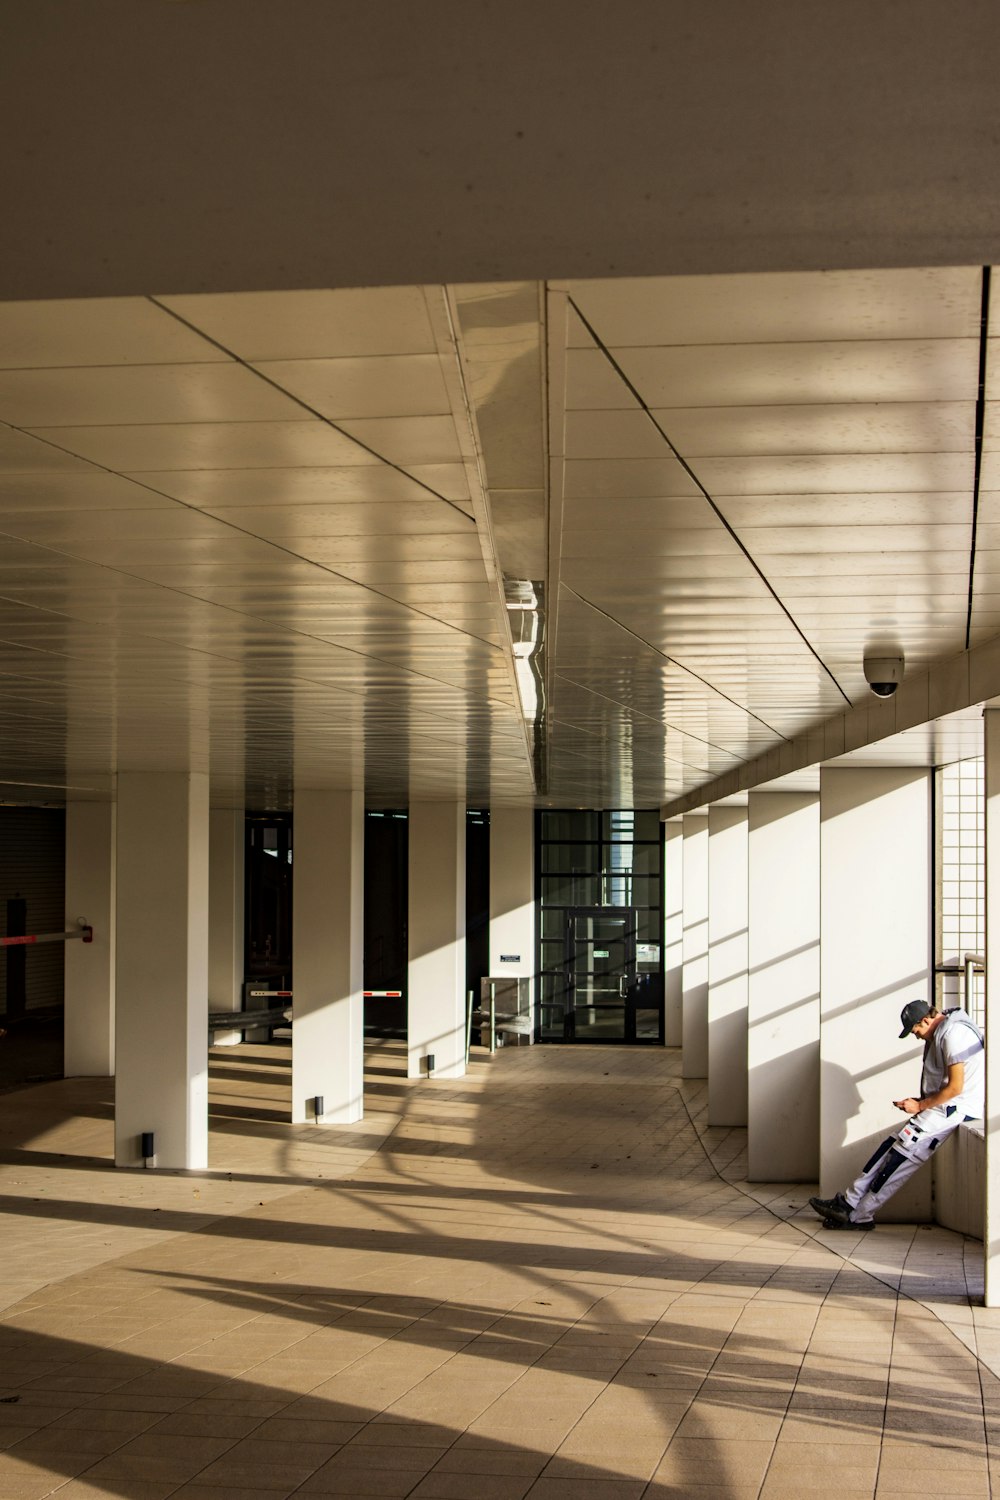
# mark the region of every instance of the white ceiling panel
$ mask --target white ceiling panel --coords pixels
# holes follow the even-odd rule
[[[737,529],[771,526],[850,525],[926,525],[936,523],[971,524],[972,502],[970,494],[962,490],[946,492],[811,493],[741,497],[713,493],[713,498],[727,520]],[[979,514],[983,515],[982,496]]]
[[[65,542],[90,539],[101,541],[144,539],[152,541],[181,538],[203,538],[224,543],[237,534],[223,522],[185,506],[161,503],[157,508],[97,510],[80,508],[53,510],[5,510],[0,513],[0,533],[58,548]]]
[[[165,539],[144,537],[106,539],[67,537],[46,540],[45,545],[64,551],[70,556],[114,569],[128,570],[130,566],[147,562],[178,563],[223,560],[233,565],[267,559],[271,555],[267,542],[254,536],[246,536],[228,529],[224,539],[216,535],[188,536]],[[167,611],[176,609],[175,596],[171,596],[171,602],[156,601],[154,608]],[[147,615],[151,605],[144,599],[141,603],[141,614]]]
[[[184,503],[212,510],[258,504],[299,506],[304,505],[330,506],[342,503],[375,505],[388,502],[434,500],[426,487],[410,477],[384,464],[333,468],[276,468],[138,472],[133,476],[147,486]]]
[[[989,490],[982,488],[979,496],[978,519],[984,523],[993,524],[1000,522],[1000,490]]]
[[[697,496],[701,491],[679,462],[666,452],[663,457],[653,458],[567,460],[565,467],[565,494],[570,498],[629,498],[685,496]]]
[[[691,346],[687,347],[613,348],[614,357],[650,409],[694,406],[787,405],[806,403],[975,401],[978,385],[979,342],[976,338],[927,340]]]
[[[48,302],[0,302],[0,369],[220,362],[228,356],[145,298],[59,300]]]
[[[825,554],[912,552],[935,554],[947,550],[958,551],[970,545],[970,525],[860,525],[832,526],[817,524],[802,526],[745,528],[739,535],[755,557],[792,553],[809,554],[819,551]]]
[[[255,367],[281,387],[307,403],[312,409],[333,420],[382,416],[430,416],[448,414],[451,409],[438,355],[413,355],[260,362]]]
[[[377,464],[378,458],[325,422],[311,416],[300,408],[296,420],[286,421],[160,423],[149,425],[44,428],[35,430],[35,436],[103,466],[125,472],[172,470],[331,467]]]
[[[455,533],[465,536],[475,531],[474,522],[463,512],[443,502],[427,499],[420,501],[322,505],[220,506],[218,515],[233,526],[264,536],[290,542],[292,538],[333,538],[341,536],[382,536],[437,533]],[[192,514],[211,514],[207,508]]]
[[[570,349],[566,354],[565,391],[566,411],[636,409],[639,403],[602,351],[596,348]]]
[[[412,287],[243,293],[219,295],[164,296],[156,299],[245,361],[322,359],[335,349],[341,356],[368,356],[435,353],[435,344],[422,288]]]
[[[819,577],[828,576],[851,577],[859,575],[907,576],[915,589],[915,580],[922,579],[936,591],[939,579],[950,574],[961,575],[963,565],[968,566],[968,550],[958,550],[933,554],[895,549],[881,553],[867,552],[860,555],[855,552],[823,553],[819,551],[790,553],[756,554],[755,558],[767,577],[773,580],[799,576]],[[786,593],[783,581],[780,592]]]
[[[902,600],[910,610],[920,607],[925,619],[929,613],[926,603],[928,581],[934,600],[968,592],[968,552],[949,555],[945,567],[935,558],[932,575],[921,585],[910,574],[896,574],[892,566],[873,565],[871,553],[862,558],[852,554],[841,555],[838,563],[829,573],[786,575],[781,580],[781,596],[789,605],[793,614],[797,617],[799,600],[820,601],[837,597],[856,597],[862,606],[869,600],[884,600],[887,613],[891,613]]]
[[[461,504],[465,509],[469,506],[471,499],[468,467],[464,464],[455,463],[451,464],[407,464],[403,466],[408,474],[420,484],[449,501]]]
[[[294,418],[299,410],[289,398],[250,371],[235,363],[191,364],[77,369],[29,369],[0,371],[0,421],[32,429],[46,426],[168,422],[254,421]]]
[[[627,410],[593,411],[567,411],[565,429],[567,449],[577,459],[661,459],[669,451],[665,438],[646,412],[636,408]]]
[[[589,531],[575,526],[564,537],[561,555],[568,561],[578,558],[592,558],[598,554],[608,570],[608,580],[611,585],[619,573],[626,587],[638,558],[647,563],[662,556],[680,557],[684,556],[705,557],[716,555],[732,555],[737,549],[732,537],[719,524],[693,529],[675,528],[643,531],[610,530]]]
[[[899,453],[973,452],[975,433],[975,412],[968,402],[899,402],[814,405],[682,409],[666,408],[652,411],[676,449],[686,458],[781,455],[847,455]],[[586,420],[599,425],[627,414],[590,414]]]
[[[971,495],[974,476],[973,453],[894,453],[888,452],[880,454],[801,456],[758,458],[699,458],[691,466],[711,494],[804,494],[921,490],[935,491],[964,489]]]
[[[89,466],[80,459],[63,451],[57,446],[28,435],[0,422],[0,473],[50,473],[89,472]]]
[[[117,474],[82,467],[80,471],[60,474],[49,472],[8,473],[0,470],[0,510],[77,510],[118,508],[135,509],[165,506],[164,497],[143,485]]]
[[[565,519],[574,529],[623,531],[660,529],[665,531],[678,527],[696,528],[710,523],[714,516],[711,506],[702,494],[697,492],[688,496],[653,496],[642,498],[629,498],[598,496],[582,497],[574,494],[565,504]]]
[[[202,733],[216,792],[239,802],[245,784],[287,798],[296,765],[341,786],[363,778],[373,798],[456,794],[531,800],[530,702],[519,711],[494,566],[528,610],[509,617],[528,646],[541,624],[549,780],[535,794],[549,804],[661,803],[865,697],[859,662],[868,642],[892,636],[913,667],[964,646],[968,602],[981,281],[977,269],[576,283],[567,287],[612,355],[596,347],[574,312],[546,328],[539,286],[251,293],[0,308],[0,453],[0,670],[14,708],[0,735],[0,780],[65,779],[80,770],[104,788],[117,764],[161,764]],[[972,632],[1000,628],[999,392],[988,405]],[[549,467],[557,523],[548,534],[544,401],[553,445],[567,459]],[[614,359],[655,412],[643,412]]]
[[[979,268],[819,272],[769,275],[690,276],[554,283],[569,288],[572,297],[604,342],[620,346],[747,343],[960,338],[976,336],[980,317],[981,283]],[[579,322],[569,328],[571,345],[590,341]]]
[[[454,421],[450,415],[426,416],[397,416],[390,418],[342,419],[339,425],[346,432],[387,461],[404,466],[423,464],[458,463],[462,454]]]

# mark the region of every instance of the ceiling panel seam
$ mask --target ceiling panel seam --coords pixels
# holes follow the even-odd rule
[[[408,666],[401,666],[398,662],[304,631],[295,629],[261,615],[254,615],[242,610],[235,609],[232,605],[220,603],[188,592],[174,585],[151,581],[140,574],[131,573],[124,567],[117,567],[105,562],[99,564],[87,563],[151,588],[156,588],[232,616],[236,619],[264,623],[283,636],[316,642],[335,651],[400,672],[419,679],[447,687],[455,686],[446,678],[440,678]],[[175,646],[179,649],[220,660],[231,661],[237,659],[219,651],[209,651],[201,647],[193,647],[177,641],[170,636],[155,635],[142,632],[143,638]],[[436,617],[427,615],[403,603],[399,606],[465,638],[476,640],[494,652],[500,649],[482,638],[465,631],[461,631]],[[33,608],[56,617],[74,620],[84,617],[44,609],[40,606],[34,606],[11,595],[1,594],[0,599],[27,608]],[[75,554],[64,552],[53,546],[38,542],[27,542],[25,545],[77,562],[81,561]],[[318,563],[314,563],[271,542],[265,544],[300,560],[308,562],[322,572],[337,578],[343,577]],[[372,586],[359,583],[350,579],[342,579],[395,605],[400,603],[389,596],[380,594]],[[301,673],[294,673],[295,680],[322,681]],[[253,533],[245,532],[234,526],[234,531],[257,540]],[[488,697],[489,702],[495,702],[506,709],[510,705]],[[352,696],[358,696],[349,688],[336,688]],[[11,537],[15,541],[24,541],[20,538]],[[186,509],[197,509],[187,505]]]
[[[563,681],[591,696],[625,710],[627,714],[655,726],[665,734],[675,734],[698,745],[705,746],[727,756],[731,756],[735,753],[723,746],[697,735],[674,724],[668,723],[640,709],[622,704],[621,701],[584,683],[564,672],[558,672],[557,680]],[[677,761],[677,757],[666,755],[667,760]],[[567,721],[557,717],[557,722],[563,723]],[[736,756],[740,761],[748,758]]]
[[[350,585],[433,623],[462,637],[479,641],[496,651],[500,648],[478,636],[436,616],[428,614],[412,604],[396,599],[393,595],[382,593],[374,584],[353,578],[341,573],[314,558],[308,557],[272,538],[265,538],[229,520],[225,516],[213,513],[210,518],[225,526],[235,534],[262,543],[276,552],[315,568],[320,573]],[[138,487],[167,501],[171,509],[175,507],[202,516],[209,514],[200,507],[170,495],[133,473],[128,480]],[[174,585],[158,582],[154,583],[140,574],[133,574],[122,568],[115,568],[105,561],[95,565],[159,588],[186,598],[200,599],[200,595],[193,595]],[[71,449],[65,447],[48,436],[42,437],[14,424],[6,423],[9,429],[24,436],[29,436],[59,452],[74,456]],[[42,542],[30,541],[12,534],[0,532],[1,536],[49,551],[56,555],[78,559],[76,554],[68,552]],[[94,460],[85,460],[91,469],[115,477],[121,477],[118,472]],[[253,619],[262,618],[235,609],[231,606],[202,600],[239,617]],[[323,640],[323,637],[314,636],[302,631],[289,631],[287,627],[283,627],[289,634],[300,635],[307,639]],[[475,520],[458,507],[451,506],[456,510],[475,528]],[[381,658],[360,651],[352,653],[366,659],[382,661]],[[340,648],[352,652],[349,646]],[[436,492],[432,492],[436,499],[440,499]],[[427,674],[415,673],[414,675],[423,676]],[[450,506],[451,502],[441,501]],[[396,467],[388,463],[387,467]]]
[[[965,640],[966,649],[970,647],[974,599],[974,584],[985,416],[986,404],[985,400],[991,288],[991,266],[985,265],[982,269],[982,282],[978,384],[975,424],[975,450],[969,570],[967,617]]]
[[[741,713],[759,723],[778,738],[783,740],[787,738],[747,707],[731,697],[672,656],[662,651],[656,646],[600,606],[591,601],[567,584],[563,583],[561,587],[578,599],[580,603],[593,611],[621,630],[662,659],[694,679],[711,692],[730,704]]]
[[[277,380],[240,356],[154,296],[149,296],[147,300],[272,388],[328,427],[402,476],[418,485],[436,499],[447,505],[475,525],[475,521],[460,507],[404,468],[385,457],[370,445],[358,438],[300,397],[291,392]]]
[[[610,364],[668,447],[671,453],[701,493],[717,518],[762,582],[797,634],[817,663],[836,688],[846,703],[850,704],[851,700],[833,673],[816,650],[764,572],[689,463],[675,447],[666,431],[650,409],[644,398],[625,372],[571,296],[568,300],[597,347]]]

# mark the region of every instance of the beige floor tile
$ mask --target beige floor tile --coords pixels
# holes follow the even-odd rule
[[[413,1500],[473,1500],[470,1493],[468,1476],[463,1474],[435,1471],[419,1483],[411,1492]],[[526,1495],[535,1481],[529,1476],[491,1475],[480,1475],[476,1477],[474,1500],[520,1500]]]
[[[248,1491],[245,1486],[234,1487],[226,1486],[208,1486],[197,1483],[189,1483],[171,1492],[170,1500],[247,1500]],[[254,1489],[252,1493],[252,1500],[285,1500],[294,1493],[294,1486],[283,1486],[278,1488]]]
[[[688,1484],[681,1488],[668,1482],[654,1481],[644,1492],[642,1500],[758,1500],[760,1489],[759,1484],[745,1485]]]
[[[330,1496],[343,1497],[383,1497],[387,1500],[402,1500],[410,1495],[415,1487],[425,1476],[424,1471],[351,1469],[344,1467],[316,1476],[304,1484],[298,1492],[315,1500]]]
[[[600,1478],[589,1479],[576,1477],[570,1479],[548,1478],[543,1476],[534,1482],[531,1488],[526,1492],[530,1500],[641,1500],[645,1489],[644,1481],[621,1480]]]
[[[112,1487],[90,1481],[85,1477],[62,1485],[55,1493],[63,1500],[112,1500],[164,1500],[179,1493],[176,1484],[172,1481],[156,1483],[137,1480],[116,1481]]]
[[[744,1132],[693,1130],[705,1107],[704,1085],[679,1079],[676,1055],[659,1049],[524,1049],[481,1060],[457,1083],[407,1081],[399,1046],[368,1047],[370,1119],[343,1130],[287,1125],[288,1049],[233,1049],[213,1062],[213,1174],[116,1173],[105,1164],[110,1141],[106,1082],[74,1080],[4,1098],[0,1143],[31,1142],[0,1166],[0,1190],[17,1199],[0,1290],[23,1294],[0,1318],[0,1367],[20,1402],[0,1412],[0,1498],[34,1500],[53,1473],[68,1500],[105,1493],[124,1499],[231,1500],[231,1496],[468,1494],[499,1495],[631,1500],[654,1473],[644,1500],[755,1500],[765,1473],[768,1500],[812,1493],[809,1470],[837,1464],[836,1500],[853,1500],[850,1479],[869,1500],[887,1390],[890,1400],[880,1495],[917,1471],[926,1490],[951,1458],[949,1500],[979,1492],[984,1473],[981,1374],[964,1341],[979,1329],[982,1350],[1000,1363],[1000,1320],[955,1299],[950,1289],[972,1264],[958,1236],[891,1225],[875,1245],[820,1244],[805,1214],[784,1224],[759,1205],[805,1204],[806,1192],[746,1187],[740,1179]],[[939,1371],[938,1405],[911,1428],[916,1367]],[[991,1431],[1000,1432],[1000,1380],[985,1387]],[[906,1298],[884,1284],[910,1256]],[[43,1277],[37,1265],[40,1228],[46,1248]],[[39,1459],[28,1472],[16,1447]],[[933,1310],[911,1299],[935,1292]]]

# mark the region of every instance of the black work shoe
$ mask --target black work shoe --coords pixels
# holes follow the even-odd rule
[[[861,1232],[873,1231],[876,1226],[874,1220],[859,1222],[853,1221],[849,1218],[845,1219],[840,1218],[828,1217],[821,1226],[827,1230],[853,1230]]]
[[[832,1199],[822,1199],[818,1197],[812,1197],[809,1201],[811,1207],[821,1219],[826,1219],[832,1215],[836,1215],[849,1217],[851,1211],[846,1199],[839,1191]]]

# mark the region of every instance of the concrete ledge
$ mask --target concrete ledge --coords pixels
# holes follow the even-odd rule
[[[985,1136],[983,1122],[963,1124],[940,1148],[933,1160],[935,1222],[944,1227],[982,1240],[984,1235],[985,1177]]]

